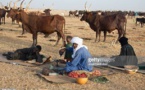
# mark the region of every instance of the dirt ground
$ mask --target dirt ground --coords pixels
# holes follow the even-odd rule
[[[104,84],[96,83],[89,81],[84,85],[80,85],[75,83],[69,84],[53,84],[46,81],[42,78],[41,78],[36,75],[36,71],[41,70],[42,70],[42,67],[29,67],[23,66],[4,63],[0,62],[0,89],[5,89],[28,90],[97,90],[145,90],[145,74],[138,73],[130,75],[120,71],[115,71],[118,73],[117,74],[106,76],[109,80],[109,82]],[[78,36],[84,39],[84,44],[87,45],[89,50],[92,55],[92,56],[97,57],[103,56],[110,57],[116,55],[118,55],[120,51],[120,47],[119,43],[118,43],[114,45],[111,44],[114,39],[117,39],[117,31],[113,34],[109,34],[108,33],[106,42],[103,42],[103,33],[101,36],[101,42],[94,42],[95,38],[95,32],[92,30],[90,28],[85,22],[81,22],[79,18],[70,17],[66,16],[65,19],[66,19],[65,34],[65,35]],[[6,18],[6,24],[4,25],[5,24],[0,25],[0,54],[10,51],[14,51],[17,49],[21,48],[30,47],[32,44],[32,35],[28,33],[24,34],[23,38],[21,35],[22,29],[17,25],[19,24],[11,24],[11,20],[10,18]],[[135,26],[135,19],[128,18],[127,21],[127,36],[129,39],[129,43],[133,46],[137,56],[142,58],[145,54],[145,49],[142,47],[145,47],[145,25],[142,29],[140,26],[141,25]],[[38,36],[38,44],[42,46],[42,51],[41,53],[45,55],[47,57],[51,55],[53,59],[57,59],[64,58],[59,56],[58,51],[62,45],[62,41],[60,39],[59,45],[58,45],[54,47],[55,41],[52,41],[57,39],[56,34],[57,33],[51,34],[48,38],[44,38],[44,35],[40,33]],[[139,63],[145,62],[145,60],[139,60]]]

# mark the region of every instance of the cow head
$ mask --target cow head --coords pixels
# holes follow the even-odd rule
[[[87,1],[85,4],[85,10],[86,10],[83,15],[81,19],[79,20],[82,21],[88,21],[88,20],[92,15],[90,14],[92,14],[89,10],[90,6],[91,8],[91,3],[90,5],[87,9]]]
[[[9,8],[8,6],[4,6],[4,7],[7,11]]]
[[[51,10],[50,9],[46,9],[42,12],[50,12]]]
[[[8,12],[7,17],[11,17],[15,16],[18,11],[18,9],[13,9],[11,8]]]
[[[50,9],[46,9],[42,12],[45,12],[46,15],[50,15],[50,11],[52,11]]]
[[[81,19],[79,20],[82,21],[86,21],[90,18],[92,17],[92,13],[87,11],[85,12],[84,13]]]

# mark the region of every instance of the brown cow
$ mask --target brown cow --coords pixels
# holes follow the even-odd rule
[[[18,23],[23,21],[21,21],[21,17],[19,11],[20,10],[10,9],[9,13],[8,11],[7,17],[14,17],[13,21],[14,20],[18,21],[16,22]],[[57,15],[54,16],[58,16],[57,17],[59,21],[59,23],[63,23],[64,27],[65,30],[65,18],[61,16]],[[31,15],[36,15],[41,16],[45,16],[47,15],[43,15],[41,12],[41,15],[40,15],[36,12],[32,12],[27,14],[33,16]],[[28,31],[30,30],[26,30],[28,28],[24,28],[22,24],[23,31],[22,29],[22,35],[23,35],[25,30],[27,31]],[[46,33],[45,37],[49,36],[47,35]]]
[[[6,12],[8,12],[9,7],[7,6],[5,6],[0,2],[3,8],[0,8],[0,25],[3,18],[3,22],[5,25],[5,18]]]
[[[120,13],[109,15],[102,16],[95,14],[94,14],[91,12],[85,12],[81,19],[79,20],[84,21],[86,21],[90,26],[90,28],[96,32],[96,37],[95,42],[97,41],[97,37],[99,33],[99,42],[100,40],[100,35],[102,30],[104,33],[104,41],[106,41],[106,35],[108,31],[110,33],[116,29],[118,30],[118,34],[119,34],[117,42],[121,36],[124,35],[125,35],[126,28],[126,24],[127,20],[126,20],[125,16]],[[124,28],[125,26],[125,30]]]
[[[63,33],[63,26],[65,23],[65,21],[64,17],[58,15],[48,16],[43,16],[33,15],[29,15],[23,10],[22,10],[22,4],[24,0],[21,3],[20,9],[21,9],[19,12],[16,13],[19,14],[21,22],[22,22],[22,28],[31,33],[33,37],[33,42],[32,46],[36,46],[37,42],[37,36],[38,32],[41,32],[45,34],[45,38],[46,37],[50,34],[54,32],[57,32],[58,38],[58,39],[55,45],[57,45],[61,37],[62,37],[62,39],[65,46],[65,37]],[[33,0],[29,1],[31,2]]]
[[[46,35],[48,35],[54,32],[57,32],[58,38],[58,39],[55,45],[57,45],[61,37],[62,37],[63,42],[65,42],[65,37],[63,33],[63,23],[59,21],[59,19],[57,18],[62,17],[57,15],[51,16],[41,16],[33,15],[29,15],[23,10],[21,10],[20,13],[21,18],[23,26],[27,28],[26,30],[32,34],[33,36],[33,42],[32,46],[36,46],[37,42],[37,36],[38,32],[41,32],[45,34]]]
[[[2,20],[1,20],[3,17],[3,22],[5,25],[5,16],[7,11],[4,9],[0,9],[0,25]]]

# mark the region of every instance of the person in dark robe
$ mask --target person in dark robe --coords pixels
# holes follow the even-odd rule
[[[28,48],[18,49],[14,52],[9,52],[6,54],[2,54],[5,56],[7,56],[5,57],[9,60],[21,60],[25,61],[29,60],[36,59],[36,62],[42,63],[43,62],[42,58],[43,60],[43,55],[40,55],[41,47],[40,45],[35,46],[37,47],[32,47]]]
[[[138,60],[136,56],[135,52],[133,48],[128,42],[128,38],[124,37],[121,37],[119,40],[119,41],[121,45],[121,50],[119,56],[116,57],[114,62],[112,62],[109,64],[121,67],[124,67],[124,65],[137,65],[138,64]]]
[[[73,48],[70,48],[71,51],[73,51],[72,57],[72,61],[66,63],[66,65],[64,69],[66,73],[67,71],[67,73],[77,70],[81,70],[92,71],[93,67],[90,65],[88,65],[88,59],[91,58],[91,54],[90,53],[85,45],[83,45],[83,39],[82,39],[78,37],[73,37],[71,41],[72,45],[73,43]]]

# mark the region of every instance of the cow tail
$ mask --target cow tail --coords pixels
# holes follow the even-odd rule
[[[63,27],[64,25],[63,31],[65,34],[65,25],[66,23],[64,19],[64,23]]]

